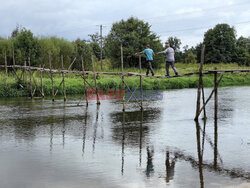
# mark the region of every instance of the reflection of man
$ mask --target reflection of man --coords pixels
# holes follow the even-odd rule
[[[174,173],[175,163],[177,159],[177,158],[176,154],[175,156],[171,163],[170,162],[169,152],[167,150],[166,155],[166,163],[165,161],[166,169],[166,180],[167,184],[171,179],[172,181],[174,177]]]
[[[149,176],[154,172],[154,168],[152,160],[153,160],[154,149],[153,148],[150,150],[148,145],[147,150],[147,160],[146,175],[147,177],[151,177]]]

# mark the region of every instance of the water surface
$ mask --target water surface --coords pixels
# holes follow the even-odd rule
[[[7,188],[44,188],[51,187],[55,188],[102,187],[211,187],[227,187],[250,182],[250,121],[249,117],[250,111],[250,87],[230,87],[219,89],[219,111],[217,125],[214,121],[214,105],[212,99],[206,109],[208,118],[206,122],[200,120],[198,125],[193,121],[196,103],[196,89],[188,89],[164,91],[163,100],[143,103],[145,109],[142,113],[139,106],[135,103],[128,104],[126,112],[122,112],[122,101],[101,101],[101,106],[97,106],[95,101],[90,101],[89,106],[85,106],[83,101],[79,107],[77,104],[81,97],[70,97],[66,103],[59,99],[53,102],[49,99],[43,99],[37,98],[33,100],[23,98],[9,99],[0,99],[0,187]],[[212,89],[206,89],[207,96]]]

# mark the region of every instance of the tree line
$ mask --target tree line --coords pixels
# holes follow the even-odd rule
[[[0,38],[0,64],[3,64],[6,55],[8,65],[12,65],[14,59],[16,64],[21,65],[30,58],[32,66],[42,66],[49,67],[49,57],[51,60],[53,68],[61,68],[61,57],[63,57],[65,67],[69,66],[74,58],[76,58],[73,69],[81,70],[81,58],[83,58],[86,70],[91,69],[91,55],[94,55],[95,61],[100,60],[100,47],[99,43],[100,39],[98,33],[89,35],[91,40],[77,39],[74,41],[69,41],[65,39],[56,37],[37,37],[29,30],[23,27],[17,26],[12,32],[9,38]],[[189,63],[196,63],[200,62],[201,47],[204,43],[205,47],[205,63],[237,63],[240,65],[250,66],[250,38],[241,37],[237,38],[235,29],[227,24],[219,24],[205,32],[203,42],[194,46],[190,47],[186,45],[181,50],[181,40],[176,37],[170,37],[164,42],[170,44],[174,49],[176,53],[176,62]],[[138,66],[138,57],[135,53],[145,48],[148,43],[155,52],[163,50],[165,44],[161,42],[158,35],[151,31],[150,24],[136,18],[132,17],[131,18],[114,23],[108,35],[104,37],[103,58],[107,59],[111,68],[115,68],[120,67],[121,45],[123,49],[124,66],[129,67]],[[155,68],[161,67],[164,63],[164,56],[156,56],[154,63]]]

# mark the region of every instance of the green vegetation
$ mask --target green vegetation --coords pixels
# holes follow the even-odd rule
[[[171,89],[196,88],[198,84],[198,76],[192,76],[188,77],[184,77],[167,79],[143,78],[143,89],[159,89],[164,90]],[[8,77],[7,81],[5,74],[2,72],[0,75],[0,97],[10,97],[29,96],[29,89],[22,88],[20,85],[25,86],[25,83],[19,83],[15,81],[14,77]],[[250,85],[250,73],[237,73],[231,74],[226,72],[220,86],[235,86]],[[115,89],[122,89],[122,84],[121,79],[117,76],[110,76],[98,75],[97,78],[98,89],[102,90]],[[67,94],[83,94],[84,90],[83,83],[83,79],[79,76],[72,75],[68,75],[65,80]],[[193,72],[198,72],[199,68],[199,64],[186,64],[176,63],[179,73],[181,74]],[[213,70],[216,66],[218,70],[222,69],[243,69],[247,67],[240,67],[236,64],[209,64],[204,67],[205,70]],[[48,75],[44,75],[43,81],[44,85],[44,90],[45,96],[51,96],[51,81]],[[139,85],[139,77],[131,77],[125,78],[126,84],[131,88],[137,88]],[[213,87],[214,80],[213,75],[204,75],[204,83],[205,87]],[[62,80],[61,75],[55,75],[54,80],[55,88],[57,88]],[[165,68],[161,68],[156,70],[156,75],[165,75]],[[137,72],[140,71],[136,68],[127,68],[124,72]],[[37,71],[34,75],[37,83],[40,87],[40,81],[39,74]],[[93,76],[89,75],[88,77],[88,81],[94,88],[94,83]],[[120,72],[120,69],[112,69],[112,72]],[[36,90],[36,95],[40,97],[39,89]],[[63,94],[62,87],[59,91],[59,95]],[[101,70],[97,66],[97,71]],[[144,68],[143,72],[147,71]],[[171,72],[172,76],[175,73]],[[33,89],[35,86],[33,84]]]

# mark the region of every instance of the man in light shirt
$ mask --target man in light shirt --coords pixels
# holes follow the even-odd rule
[[[171,64],[171,68],[172,67],[174,71],[176,76],[178,76],[178,72],[175,66],[175,59],[174,55],[175,53],[173,48],[171,48],[169,44],[166,44],[165,48],[166,46],[166,49],[164,51],[156,53],[159,54],[165,54],[166,56],[166,76],[170,76],[169,71],[169,67]]]
[[[153,57],[155,55],[153,50],[151,48],[150,50],[150,45],[148,45],[145,47],[147,48],[142,51],[135,54],[137,55],[140,54],[144,54],[146,55],[147,69],[146,75],[148,76],[149,72],[149,70],[151,71],[152,75],[153,76],[154,76],[154,72],[152,67]]]

